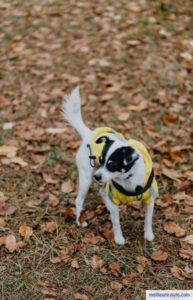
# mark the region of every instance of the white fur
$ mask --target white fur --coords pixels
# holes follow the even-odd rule
[[[89,150],[86,144],[90,144],[92,131],[84,124],[81,113],[81,107],[79,89],[77,86],[63,103],[63,118],[78,132],[82,139],[82,142],[76,156],[76,162],[79,174],[79,187],[76,199],[76,220],[78,225],[85,227],[87,223],[80,224],[79,220],[81,211],[82,211],[84,202],[90,186],[92,182],[93,172],[94,171],[90,164],[89,157]],[[121,185],[125,188],[134,191],[137,185],[142,185],[145,177],[145,168],[143,159],[140,153],[136,151],[139,156],[139,158],[131,169],[126,173],[115,172],[111,173],[105,167],[101,167],[94,173],[102,176],[102,179],[100,183],[104,183],[112,179],[116,180]],[[110,213],[112,222],[115,241],[118,244],[122,245],[125,243],[120,224],[119,207],[113,204],[102,188],[99,193],[103,199],[106,206]],[[154,237],[152,229],[152,220],[154,204],[154,198],[151,203],[146,205],[144,232],[145,239],[152,241]],[[112,135],[112,139],[114,139],[114,144],[110,147],[108,155],[106,161],[117,148],[128,145],[128,141],[121,140]],[[132,174],[132,178],[126,178],[131,174]]]

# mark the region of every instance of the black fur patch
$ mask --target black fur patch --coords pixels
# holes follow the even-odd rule
[[[122,147],[115,150],[111,155],[108,160],[106,164],[106,168],[111,172],[116,172],[116,171],[120,172],[123,170],[126,172],[130,170],[133,165],[133,154],[135,151],[132,147],[128,146],[129,147]]]

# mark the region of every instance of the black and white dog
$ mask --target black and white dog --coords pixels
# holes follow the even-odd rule
[[[77,224],[86,227],[87,223],[80,224],[79,220],[81,212],[83,208],[84,201],[92,181],[93,173],[95,178],[102,186],[100,190],[101,195],[107,208],[110,212],[114,235],[115,243],[122,245],[125,243],[120,224],[119,209],[119,204],[126,203],[131,201],[140,199],[144,200],[146,210],[145,215],[144,238],[151,241],[155,238],[152,229],[152,218],[154,206],[154,201],[158,193],[157,186],[153,171],[151,159],[145,147],[140,143],[134,140],[126,140],[123,136],[112,129],[107,127],[98,128],[92,131],[84,124],[81,113],[81,106],[79,88],[77,87],[72,92],[68,98],[63,102],[63,114],[64,118],[79,134],[82,139],[82,142],[76,156],[76,162],[79,173],[79,185],[78,194],[76,200],[76,218]]]

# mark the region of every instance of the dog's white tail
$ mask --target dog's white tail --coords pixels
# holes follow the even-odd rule
[[[79,87],[76,87],[68,97],[64,100],[63,105],[63,110],[62,108],[64,118],[72,127],[76,129],[76,130],[82,138],[83,139],[87,137],[90,133],[90,129],[84,124],[81,113],[81,104],[79,91]]]

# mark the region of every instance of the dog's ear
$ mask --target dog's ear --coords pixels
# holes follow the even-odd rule
[[[96,140],[97,145],[98,144],[103,143],[103,142],[108,143],[113,141],[111,140],[106,136],[102,136],[100,137]]]
[[[128,146],[127,147],[123,147],[122,149],[123,159],[123,165],[125,166],[129,165],[132,161],[133,159],[132,154],[134,153],[134,149],[132,147]]]

